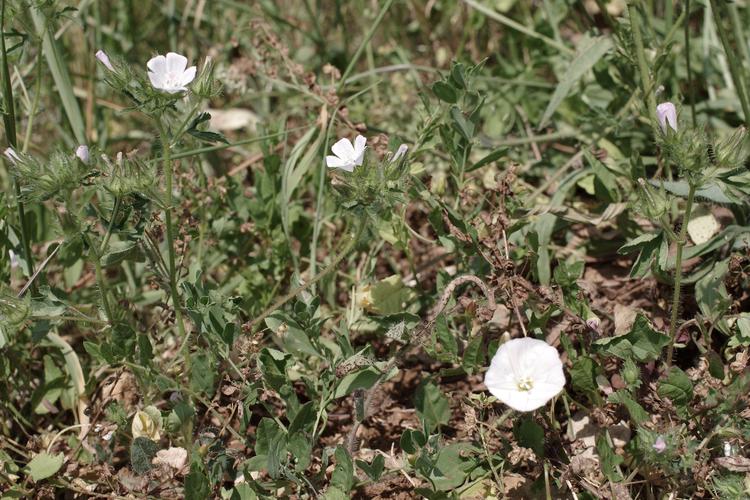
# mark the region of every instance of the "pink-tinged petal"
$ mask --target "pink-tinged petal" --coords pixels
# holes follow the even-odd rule
[[[328,155],[330,156],[326,156],[326,161],[327,167],[332,168],[339,168],[348,172],[353,172],[353,164],[346,160],[340,158],[336,156],[332,156]]]
[[[105,67],[111,71],[114,71],[114,68],[108,56],[104,51],[100,50],[98,50],[95,54],[95,56]]]
[[[188,61],[186,57],[182,55],[173,52],[169,52],[166,56],[166,68],[168,72],[176,73],[180,73],[184,72],[187,66]]]
[[[80,145],[76,150],[75,154],[84,164],[88,164],[90,159],[89,152],[89,148],[85,145]]]
[[[670,102],[665,102],[658,105],[656,111],[659,124],[663,132],[667,133],[667,127],[671,127],[675,131],[677,131],[677,113],[674,104]]]
[[[197,69],[196,66],[192,66],[183,73],[180,81],[181,85],[185,86],[192,82],[195,78]]]
[[[159,55],[154,57],[147,62],[147,68],[152,72],[162,74],[166,73],[166,69],[167,67],[166,63],[166,59],[163,55]]]
[[[337,156],[345,160],[353,160],[355,156],[354,148],[351,142],[348,138],[342,138],[331,147],[332,152]]]

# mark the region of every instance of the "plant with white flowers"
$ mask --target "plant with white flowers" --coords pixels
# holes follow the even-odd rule
[[[544,405],[562,391],[566,382],[562,363],[555,348],[540,340],[529,338],[512,339],[500,346],[492,360],[484,381],[490,393],[512,409],[524,412],[532,411]]]

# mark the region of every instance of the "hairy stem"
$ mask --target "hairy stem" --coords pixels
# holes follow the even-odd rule
[[[184,326],[180,299],[177,286],[176,269],[176,262],[174,241],[173,206],[173,173],[171,157],[171,144],[161,119],[157,117],[157,125],[159,130],[162,147],[162,152],[163,168],[165,177],[166,203],[165,212],[166,230],[168,253],[168,268],[169,274],[170,292],[175,312],[175,318],[181,339],[185,339],[186,335],[186,331]],[[190,357],[186,356],[186,364]]]
[[[688,223],[691,215],[696,186],[691,183],[688,194],[682,225],[677,242],[675,261],[675,269],[674,286],[671,317],[669,334],[671,341],[668,348],[666,362],[667,367],[671,367],[672,362],[677,331],[677,324],[680,306],[681,295],[682,265],[683,249],[686,243]]]

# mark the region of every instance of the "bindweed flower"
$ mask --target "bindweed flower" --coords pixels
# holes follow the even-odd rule
[[[21,159],[18,154],[17,154],[13,148],[10,147],[5,149],[4,154],[4,155],[8,160],[11,164],[15,164],[20,161],[21,161]]]
[[[663,437],[664,436],[658,436],[655,441],[652,447],[656,452],[657,453],[662,453],[666,450],[667,446],[666,442]]]
[[[80,145],[76,150],[75,154],[77,158],[79,158],[83,163],[88,165],[89,163],[90,158],[89,153],[89,148],[85,145]]]
[[[192,82],[195,78],[197,70],[195,66],[187,67],[188,61],[186,57],[176,53],[170,52],[165,56],[159,55],[149,60],[147,64],[149,78],[153,87],[171,94],[182,92],[187,90],[186,86]]]
[[[485,384],[492,395],[513,409],[526,412],[537,409],[561,392],[566,382],[562,364],[556,349],[543,341],[530,338],[521,338],[508,341],[499,347],[485,376]]]
[[[677,131],[677,113],[674,104],[670,102],[665,102],[658,105],[656,111],[659,124],[663,132],[667,133],[668,129],[667,126],[671,127],[675,131]]]
[[[108,56],[104,51],[100,50],[98,50],[95,54],[95,56],[107,69],[111,71],[115,71],[115,70]]]
[[[331,149],[335,156],[326,156],[326,163],[329,168],[339,168],[348,172],[352,172],[355,166],[361,166],[363,162],[367,139],[359,134],[355,139],[353,146],[349,139],[343,138],[334,144]]]

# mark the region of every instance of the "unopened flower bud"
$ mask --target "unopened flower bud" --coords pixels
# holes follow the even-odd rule
[[[4,152],[4,156],[9,160],[11,164],[15,164],[20,161],[20,158],[13,148],[9,147]]]
[[[588,328],[594,331],[598,332],[599,331],[600,323],[600,319],[595,315],[593,315],[586,319],[586,324]]]
[[[652,447],[656,452],[657,453],[662,453],[666,450],[667,446],[666,442],[662,436],[658,436],[655,441]]]
[[[76,150],[75,154],[84,164],[88,164],[90,159],[89,154],[89,148],[85,145],[80,145]]]
[[[667,133],[668,130],[667,126],[671,127],[675,131],[677,131],[677,113],[674,104],[670,102],[665,102],[658,105],[656,111],[659,124],[663,132]]]
[[[95,55],[98,60],[109,70],[111,71],[115,71],[115,70],[108,56],[104,51],[100,50],[98,50]]]

